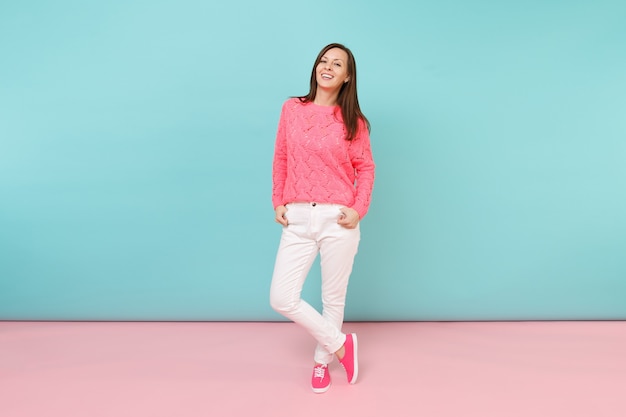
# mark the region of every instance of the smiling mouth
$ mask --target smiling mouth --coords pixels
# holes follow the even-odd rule
[[[330,79],[334,78],[334,77],[328,74],[321,74],[321,78],[326,80],[330,80]]]

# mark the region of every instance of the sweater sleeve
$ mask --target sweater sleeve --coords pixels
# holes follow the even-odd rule
[[[286,131],[286,107],[287,103],[283,104],[283,105],[277,131],[274,153],[272,177],[273,181],[272,194],[272,201],[274,209],[278,206],[286,203],[283,200],[283,194],[287,173],[287,154]]]
[[[352,208],[357,211],[361,219],[366,215],[369,209],[374,182],[375,174],[375,165],[373,159],[368,128],[364,122],[360,124],[359,135],[351,142],[350,153],[351,161],[356,173],[356,191],[355,200]]]

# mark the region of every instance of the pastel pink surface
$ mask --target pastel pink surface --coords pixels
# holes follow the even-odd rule
[[[310,387],[314,341],[292,323],[150,323],[0,322],[0,417],[66,416],[265,416],[466,416],[626,416],[626,322],[352,323],[345,324],[344,331],[358,333],[360,367],[358,383],[349,385],[337,361],[330,365],[334,385],[325,394],[314,394]]]

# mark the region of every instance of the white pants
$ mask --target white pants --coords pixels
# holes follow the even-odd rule
[[[345,342],[346,336],[341,332],[348,283],[360,238],[359,225],[354,229],[348,229],[336,224],[341,215],[341,205],[312,203],[294,203],[286,205],[288,225],[284,227],[276,259],[270,293],[270,302],[273,309],[306,329],[318,341],[313,360],[318,363],[327,364],[333,360],[334,354]],[[301,299],[301,292],[307,275],[319,251],[320,252],[323,314],[321,314],[309,304]]]

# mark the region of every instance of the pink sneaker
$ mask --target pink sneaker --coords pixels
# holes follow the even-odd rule
[[[312,383],[312,388],[315,393],[323,393],[327,391],[330,387],[331,383],[330,374],[328,371],[328,365],[316,365],[313,370]]]
[[[343,366],[346,372],[348,381],[350,384],[354,384],[356,382],[358,375],[358,360],[357,349],[358,351],[357,337],[355,333],[350,334],[346,335],[345,348],[345,353],[343,359],[340,360],[341,365]]]

